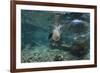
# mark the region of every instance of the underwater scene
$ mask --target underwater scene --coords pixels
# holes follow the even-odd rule
[[[22,8],[21,13],[21,63],[26,63],[41,62],[45,62],[62,61],[80,60],[89,60],[90,58],[90,13],[71,12],[57,11],[49,11],[31,10],[23,10]]]

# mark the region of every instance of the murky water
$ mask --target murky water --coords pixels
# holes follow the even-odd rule
[[[89,54],[90,46],[90,14],[88,13],[69,12],[63,12],[47,11],[43,11],[25,10],[21,10],[21,61],[22,63],[37,62],[44,62],[59,61],[76,60],[86,60],[90,58]],[[60,25],[61,27],[58,26]]]

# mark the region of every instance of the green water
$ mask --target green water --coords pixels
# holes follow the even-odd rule
[[[47,11],[43,11],[25,10],[21,10],[21,61],[22,63],[41,62],[61,61],[74,60],[87,60],[91,57],[89,55],[90,45],[90,14],[88,13],[69,12],[65,12]],[[60,31],[60,33],[61,33],[59,42],[56,42],[51,39],[50,38],[52,38],[50,35],[54,29],[55,24],[56,25],[59,24],[63,26]],[[49,38],[47,37],[51,37]]]

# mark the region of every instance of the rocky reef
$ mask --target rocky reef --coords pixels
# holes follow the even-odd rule
[[[60,61],[77,60],[86,60],[90,59],[90,14],[88,13],[70,12],[64,12],[46,11],[42,11],[26,10],[22,10],[21,13],[21,47],[21,61],[22,63],[41,62],[45,62]],[[63,26],[60,30],[60,37],[59,41],[55,41],[49,38],[53,37],[52,36],[52,30],[54,29],[54,25],[56,25],[59,24],[62,26]]]

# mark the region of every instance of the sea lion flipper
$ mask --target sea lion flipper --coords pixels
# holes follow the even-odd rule
[[[48,39],[51,39],[53,33],[50,33],[48,37]]]

